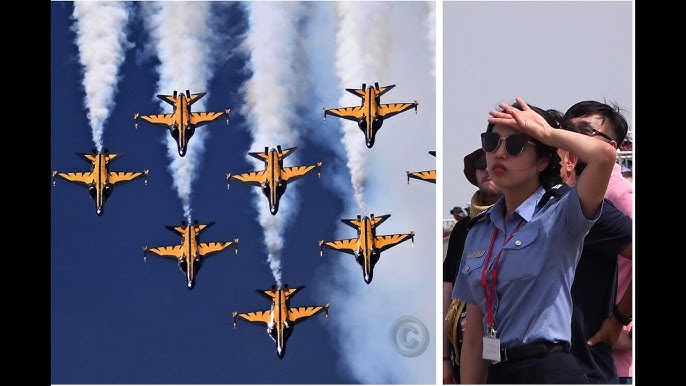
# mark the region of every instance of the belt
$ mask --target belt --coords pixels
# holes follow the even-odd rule
[[[528,358],[543,357],[548,352],[554,352],[567,351],[567,344],[565,343],[537,342],[539,343],[533,343],[521,345],[509,348],[504,348],[500,349],[501,359],[500,363],[519,360]]]

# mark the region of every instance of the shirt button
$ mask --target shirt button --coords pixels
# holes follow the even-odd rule
[[[516,240],[515,243],[516,246],[521,246],[522,242],[520,240]]]

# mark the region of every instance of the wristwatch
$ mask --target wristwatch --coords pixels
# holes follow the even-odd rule
[[[615,319],[621,324],[624,326],[626,326],[632,322],[632,317],[630,316],[623,315],[618,309],[617,305],[616,304],[613,308],[612,314]]]

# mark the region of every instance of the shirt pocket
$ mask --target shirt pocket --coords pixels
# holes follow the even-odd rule
[[[469,257],[465,258],[465,263],[462,269],[463,273],[469,276],[473,275],[476,272],[480,272],[484,264],[485,259],[485,255],[482,250],[480,257]]]
[[[542,247],[542,243],[546,243],[540,224],[532,223],[528,225],[539,225],[537,226],[530,226],[520,230],[509,242],[503,249],[501,257],[499,273],[497,278],[508,281],[531,279],[539,275],[545,262],[545,256],[541,253],[547,249]]]

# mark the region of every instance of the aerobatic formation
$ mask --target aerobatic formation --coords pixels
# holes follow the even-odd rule
[[[275,343],[277,355],[280,360],[284,357],[286,350],[286,344],[293,331],[295,325],[309,318],[322,312],[326,313],[326,319],[328,319],[328,314],[329,302],[323,305],[313,306],[290,307],[290,299],[305,286],[301,286],[294,288],[289,288],[287,283],[282,289],[275,286],[268,290],[256,290],[256,292],[271,301],[271,309],[240,313],[236,311],[232,312],[234,330],[237,324],[237,319],[241,319],[256,324],[267,326],[267,333]]]
[[[268,335],[275,341],[277,358],[283,358],[286,351],[286,343],[296,324],[322,312],[328,317],[329,303],[323,305],[290,307],[290,299],[305,286],[291,288],[278,284],[269,289],[255,291],[271,301],[271,307],[265,310],[241,313],[235,310],[232,314],[235,329],[237,319],[266,326]],[[185,279],[186,286],[190,291],[195,287],[198,273],[207,258],[233,246],[237,255],[239,239],[214,242],[200,242],[200,235],[215,222],[202,224],[197,220],[189,223],[185,219],[180,225],[164,226],[181,237],[180,243],[153,247],[143,246],[144,262],[149,252],[159,256],[175,260]],[[278,213],[280,199],[289,184],[316,169],[320,177],[322,162],[299,166],[284,166],[283,160],[295,151],[297,147],[283,148],[278,144],[275,148],[265,147],[263,152],[248,152],[249,155],[264,162],[264,169],[237,174],[226,173],[227,189],[232,179],[259,187],[268,201],[270,213],[275,217]],[[361,267],[365,283],[371,284],[374,267],[379,260],[381,252],[408,240],[414,241],[415,232],[383,235],[376,235],[376,228],[392,215],[376,216],[372,215],[340,220],[358,231],[355,238],[329,241],[319,240],[320,256],[324,247],[353,255]],[[212,122],[222,116],[226,116],[227,125],[230,108],[220,112],[192,112],[190,106],[207,94],[204,92],[191,94],[188,89],[183,94],[174,90],[171,95],[156,95],[162,100],[173,106],[173,112],[147,115],[134,114],[136,129],[140,119],[167,129],[176,142],[179,157],[184,157],[189,152],[188,143],[197,128]],[[361,106],[324,109],[324,120],[327,114],[355,121],[364,134],[366,146],[371,149],[383,120],[413,108],[417,110],[418,102],[380,104],[380,97],[396,85],[380,87],[376,81],[372,87],[362,83],[362,89],[345,89],[362,99]],[[91,163],[91,172],[52,172],[54,186],[56,177],[86,186],[96,205],[96,214],[101,217],[105,202],[110,195],[115,184],[127,182],[142,177],[147,181],[148,170],[125,172],[109,171],[110,163],[121,154],[94,151],[90,153],[76,153]],[[414,178],[435,183],[436,170],[414,172],[406,171],[408,180]],[[435,156],[435,151],[428,152]]]

